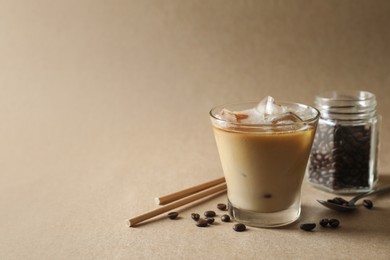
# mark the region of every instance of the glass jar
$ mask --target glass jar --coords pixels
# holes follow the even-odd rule
[[[370,190],[376,185],[377,179],[377,167],[379,122],[381,117],[376,114],[376,108],[377,102],[374,94],[364,91],[331,91],[315,97],[315,106],[320,111],[321,115],[312,148],[308,166],[308,181],[316,187],[334,193],[338,193],[343,194],[364,192]]]

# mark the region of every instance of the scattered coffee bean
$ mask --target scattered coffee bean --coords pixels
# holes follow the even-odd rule
[[[196,221],[198,221],[200,217],[201,216],[197,213],[191,213],[191,218]]]
[[[204,212],[204,216],[207,217],[215,217],[216,215],[215,211],[210,211],[212,210]]]
[[[207,227],[208,225],[208,223],[206,219],[201,218],[197,221],[196,225],[199,227]]]
[[[371,209],[373,206],[373,202],[370,200],[363,200],[363,206],[367,208],[367,209]]]
[[[230,222],[230,216],[226,214],[225,214],[221,216],[221,221],[226,222]]]
[[[233,229],[237,232],[242,232],[246,230],[246,226],[244,224],[238,223],[239,224],[235,224],[233,227]]]
[[[340,224],[339,220],[335,219],[330,219],[329,221],[329,225],[333,228],[337,228],[339,225]]]
[[[217,208],[220,210],[225,211],[227,209],[227,205],[222,203],[218,203],[220,204],[217,204]]]
[[[316,226],[316,224],[314,223],[304,223],[306,224],[301,224],[300,227],[302,230],[307,231],[312,231]]]
[[[179,212],[172,212],[168,213],[168,218],[172,219],[176,219],[179,214],[177,213]]]
[[[319,224],[323,227],[327,227],[329,223],[329,219],[325,218],[326,219],[322,219]]]
[[[208,224],[210,224],[214,223],[215,219],[211,217],[207,217],[206,220]]]

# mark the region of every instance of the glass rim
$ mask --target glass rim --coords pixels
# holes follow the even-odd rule
[[[340,101],[349,102],[364,101],[375,100],[375,94],[371,93],[372,92],[361,90],[334,90],[330,91],[327,91],[320,93],[314,97],[318,100],[327,101]]]
[[[277,128],[281,127],[285,127],[297,125],[302,124],[308,124],[312,123],[316,121],[320,118],[320,111],[313,106],[295,102],[281,101],[276,102],[277,105],[295,105],[301,107],[309,108],[316,112],[315,116],[312,116],[308,119],[297,122],[277,124],[271,123],[266,123],[256,124],[246,123],[234,122],[223,119],[217,117],[215,111],[232,106],[243,105],[247,104],[248,105],[252,104],[254,106],[249,106],[248,109],[255,107],[259,104],[260,101],[245,101],[243,102],[227,103],[213,107],[209,112],[210,117],[218,122],[224,123],[240,127],[277,127]]]

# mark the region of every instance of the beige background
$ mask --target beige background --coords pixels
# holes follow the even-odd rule
[[[196,228],[188,214],[215,208],[215,204],[227,200],[224,195],[179,211],[182,218],[173,222],[164,218],[133,228],[126,227],[125,219],[156,207],[153,198],[158,196],[222,176],[222,172],[208,117],[208,110],[219,103],[258,99],[270,94],[278,99],[297,101],[311,104],[315,95],[324,90],[364,89],[377,94],[380,113],[383,117],[380,164],[381,183],[390,183],[389,145],[390,125],[390,1],[194,1],[190,0],[152,1],[0,1],[0,203],[0,259],[197,259],[209,257],[223,259],[306,259],[320,258],[339,259],[389,259],[390,203],[387,197],[375,197],[376,210],[361,209],[355,214],[340,214],[321,208],[314,199],[329,198],[333,195],[316,190],[305,183],[303,191],[303,213],[300,221],[317,221],[324,217],[338,217],[343,224],[339,230],[318,230],[313,233],[302,232],[297,227],[300,222],[282,229],[250,229],[244,233],[233,233],[230,224],[221,224],[205,229]]]

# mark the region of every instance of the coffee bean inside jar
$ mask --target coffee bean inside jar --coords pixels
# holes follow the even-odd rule
[[[377,161],[377,145],[378,141],[377,127],[378,117],[376,114],[376,103],[375,96],[369,92],[355,91],[344,91],[342,92],[330,92],[319,97],[317,97],[315,102],[317,107],[321,113],[321,117],[313,144],[309,161],[308,172],[308,180],[315,186],[336,193],[353,193],[371,190],[375,184],[377,179],[376,167]]]

